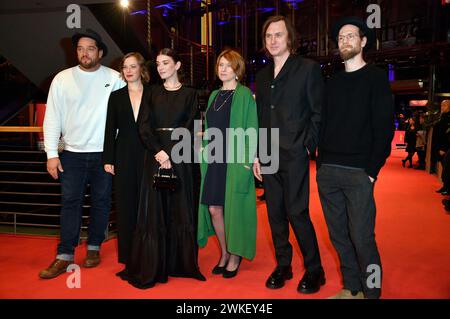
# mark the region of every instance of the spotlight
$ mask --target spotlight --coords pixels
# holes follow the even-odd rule
[[[124,8],[128,8],[129,4],[129,1],[127,0],[121,0],[120,3],[120,5]]]

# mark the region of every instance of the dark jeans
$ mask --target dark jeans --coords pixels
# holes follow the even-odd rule
[[[379,298],[381,293],[381,262],[375,239],[375,225],[376,209],[373,194],[374,184],[370,182],[368,175],[361,169],[351,169],[322,165],[317,173],[317,179],[320,198],[328,228],[330,238],[339,256],[344,284],[344,289],[363,291],[366,298]],[[379,269],[378,285],[374,284],[372,273],[374,273],[372,266]]]
[[[90,220],[88,230],[88,245],[95,246],[100,246],[104,240],[111,207],[111,197],[112,179],[111,175],[105,172],[103,168],[101,152],[91,153],[78,153],[65,151],[61,154],[60,159],[64,172],[59,172],[61,184],[62,197],[60,242],[58,246],[58,255],[63,254],[73,255],[75,247],[78,245],[82,218],[82,207],[87,184],[90,184],[91,197]]]

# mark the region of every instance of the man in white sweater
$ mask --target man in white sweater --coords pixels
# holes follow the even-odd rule
[[[74,252],[79,240],[82,217],[82,207],[87,184],[90,184],[91,203],[87,253],[83,267],[96,267],[100,262],[100,247],[105,237],[111,203],[111,175],[103,170],[102,159],[104,133],[108,100],[111,92],[125,85],[118,72],[101,65],[99,60],[107,54],[107,48],[98,34],[91,29],[77,33],[72,38],[73,45],[76,49],[79,65],[62,71],[55,76],[50,87],[44,123],[44,140],[47,157],[47,170],[54,179],[61,179],[62,203],[60,220],[61,224],[60,242],[58,246],[56,258],[49,267],[41,271],[39,276],[44,279],[54,278],[63,273],[74,260]],[[58,144],[61,137],[64,143],[64,151],[58,155]]]

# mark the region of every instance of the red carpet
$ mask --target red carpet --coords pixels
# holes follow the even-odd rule
[[[268,290],[264,285],[266,278],[274,268],[275,264],[265,204],[258,202],[258,230],[257,253],[253,262],[243,260],[238,276],[228,280],[210,274],[219,257],[219,251],[215,240],[210,240],[207,247],[200,250],[199,262],[202,272],[207,278],[206,282],[180,278],[171,278],[167,284],[159,284],[155,288],[142,291],[134,288],[114,275],[122,266],[116,262],[116,240],[110,240],[104,244],[102,252],[103,263],[96,269],[81,269],[81,288],[68,289],[66,283],[69,273],[52,280],[40,280],[37,273],[53,260],[58,239],[30,236],[0,235],[0,298],[172,298],[177,299],[194,298],[235,298],[264,299],[326,298],[338,292],[341,288],[337,256],[330,242],[320,205],[315,180],[315,167],[312,167],[311,186],[311,215],[316,229],[327,282],[317,294],[305,296],[295,292],[303,271],[302,261],[296,242],[293,262],[294,279],[287,282],[286,286],[279,290]],[[441,204],[442,196],[434,191],[441,187],[437,178],[425,172],[401,167],[400,159],[405,156],[405,151],[394,151],[380,175],[375,189],[378,211],[376,233],[384,270],[382,298],[450,298],[450,215],[446,214]],[[76,263],[81,264],[85,253],[85,244],[77,250]]]

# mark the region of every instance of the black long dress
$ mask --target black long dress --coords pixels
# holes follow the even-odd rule
[[[103,161],[104,164],[112,164],[115,168],[114,185],[117,216],[116,220],[117,224],[118,244],[118,262],[125,264],[128,260],[130,250],[132,235],[136,225],[137,211],[138,207],[141,179],[143,170],[144,154],[144,148],[139,136],[138,126],[135,120],[128,92],[128,86],[111,93],[108,104],[108,108],[104,142]],[[149,86],[144,85],[140,108],[143,109],[143,103],[151,90]]]
[[[158,282],[163,283],[168,281],[168,276],[181,277],[189,277],[201,280],[205,280],[199,269],[197,260],[198,248],[196,241],[195,212],[196,212],[192,172],[192,163],[171,164],[180,181],[178,188],[174,191],[157,190],[152,187],[153,177],[157,170],[159,165],[154,158],[155,154],[163,149],[170,157],[172,148],[178,142],[171,140],[171,131],[161,131],[157,128],[173,128],[184,127],[193,132],[193,122],[197,114],[197,95],[196,90],[182,86],[178,91],[168,91],[162,85],[153,88],[150,101],[147,107],[141,110],[141,119],[139,123],[139,129],[142,141],[147,149],[142,180],[137,226],[133,236],[132,251],[130,261],[127,265],[127,274],[120,276],[134,286],[143,289],[152,287]]]

